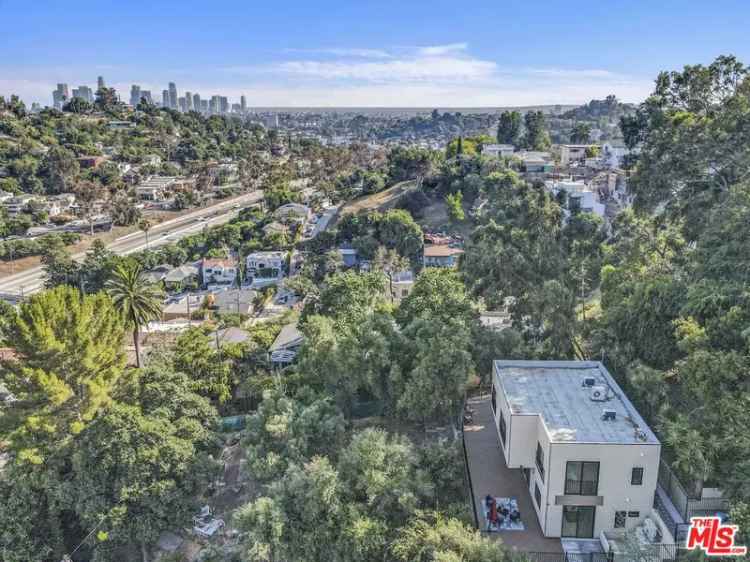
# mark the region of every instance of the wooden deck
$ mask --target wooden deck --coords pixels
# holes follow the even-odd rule
[[[484,530],[485,519],[482,510],[482,503],[485,496],[489,494],[495,497],[513,497],[517,499],[522,521],[525,525],[526,531],[506,531],[487,533],[489,537],[498,539],[510,547],[520,551],[558,553],[563,552],[560,540],[555,538],[546,538],[542,533],[527,485],[520,470],[507,468],[500,446],[496,428],[493,420],[489,396],[469,400],[469,405],[474,411],[473,424],[464,427],[464,437],[466,445],[468,461],[480,530]]]

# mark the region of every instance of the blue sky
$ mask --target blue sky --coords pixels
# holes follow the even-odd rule
[[[158,97],[169,81],[177,82],[178,90],[230,96],[235,101],[244,93],[250,106],[390,106],[451,107],[577,103],[612,93],[627,101],[639,101],[650,92],[655,75],[662,69],[680,69],[684,64],[707,63],[720,54],[733,54],[750,64],[750,3],[746,0],[561,1],[455,0],[345,1],[287,0],[281,2],[186,0],[122,1],[0,0],[0,94],[18,93],[26,100],[49,104],[55,82],[94,85],[97,74],[119,89],[125,100],[131,83],[137,83]]]

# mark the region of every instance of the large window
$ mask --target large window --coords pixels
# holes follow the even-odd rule
[[[568,461],[566,467],[565,494],[572,495],[597,495],[598,489],[599,462]]]
[[[497,397],[497,393],[496,388],[493,383],[491,393],[491,404],[493,412],[493,413],[497,414],[497,403],[496,405]]]
[[[637,485],[639,486],[643,484],[643,479],[644,469],[641,467],[633,467],[631,475],[631,485]]]
[[[503,447],[505,447],[506,439],[506,434],[507,430],[503,412],[501,410],[499,421],[499,432],[501,440]]]
[[[561,536],[569,538],[593,538],[595,514],[595,507],[569,506],[563,506],[563,512]]]
[[[538,508],[541,509],[541,492],[539,487],[537,483],[535,483],[534,497]]]
[[[539,470],[540,477],[543,483],[545,481],[544,458],[544,454],[540,443],[538,443],[536,453],[536,465],[538,472]]]

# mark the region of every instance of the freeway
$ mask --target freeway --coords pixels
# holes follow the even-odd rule
[[[148,233],[148,239],[143,231],[134,232],[119,238],[108,244],[107,248],[119,255],[126,255],[146,249],[148,241],[148,248],[153,248],[173,242],[191,234],[195,234],[206,227],[224,224],[237,215],[242,207],[258,202],[262,199],[262,191],[253,191],[189,213],[153,226]],[[16,301],[41,289],[44,283],[44,272],[42,266],[38,266],[0,279],[0,298],[10,301]],[[74,259],[81,260],[85,257],[85,253],[80,253],[73,256]]]

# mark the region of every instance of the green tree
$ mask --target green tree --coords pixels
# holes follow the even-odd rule
[[[97,560],[114,560],[113,546],[140,544],[143,561],[147,562],[147,545],[154,542],[163,530],[188,524],[197,506],[196,498],[216,472],[216,465],[209,457],[212,434],[210,428],[217,418],[215,412],[205,400],[190,391],[190,382],[185,375],[153,370],[145,373],[127,388],[144,401],[140,403],[122,395],[123,403],[112,406],[85,430],[76,441],[72,458],[72,479],[69,484],[73,497],[73,506],[84,528],[97,528],[106,533],[106,541],[91,540]]]
[[[231,397],[232,386],[230,362],[225,358],[212,341],[211,336],[202,327],[192,327],[180,335],[176,340],[173,361],[175,369],[188,375],[191,381],[191,388],[198,393],[223,403]]]
[[[337,323],[337,328],[347,329],[354,326],[363,320],[380,303],[384,301],[385,278],[381,272],[377,271],[360,273],[351,270],[329,276],[321,292],[318,302],[312,307],[306,307],[302,319],[313,313],[328,316]]]
[[[121,346],[124,328],[122,318],[105,294],[83,296],[74,288],[60,287],[33,295],[20,306],[17,313],[9,321],[5,331],[6,341],[24,360],[6,360],[2,365],[2,383],[18,398],[5,420],[10,426],[9,442],[18,450],[18,459],[36,464],[43,462],[45,449],[69,435],[79,433],[111,400],[112,391],[123,371],[125,359]]]
[[[409,270],[410,266],[409,261],[400,255],[394,250],[389,250],[381,246],[377,250],[371,258],[376,269],[382,271],[388,279],[389,285],[389,292],[392,304],[394,300],[393,279],[398,274]]]
[[[74,184],[74,180],[79,171],[79,165],[73,153],[65,148],[60,146],[54,146],[48,151],[43,160],[40,169],[40,174],[43,178],[46,191],[51,194],[56,194],[71,191],[71,188]]]
[[[416,518],[401,530],[392,550],[396,561],[403,562],[438,562],[442,561],[481,562],[504,562],[512,559],[501,544],[482,535],[457,519],[445,518],[439,514],[428,514],[423,518]]]
[[[341,562],[347,558],[341,547],[340,537],[348,518],[346,507],[342,500],[342,486],[336,471],[327,458],[316,457],[302,466],[292,465],[281,479],[277,480],[270,485],[265,495],[239,509],[235,517],[236,526],[247,535],[244,542],[244,550],[248,559],[271,562],[305,562],[311,560],[327,560]]]
[[[426,424],[430,420],[444,421],[456,415],[470,376],[473,372],[473,363],[470,353],[470,333],[465,323],[459,319],[444,320],[438,317],[423,316],[413,321],[404,328],[404,339],[408,342],[401,362],[400,379],[396,384],[397,410],[401,417]],[[435,353],[435,349],[440,349],[441,353]]]
[[[570,142],[574,144],[587,144],[590,142],[591,130],[591,125],[585,122],[581,122],[575,124],[570,133]]]
[[[378,223],[379,238],[382,244],[388,248],[394,249],[402,256],[410,260],[414,264],[420,263],[423,244],[423,233],[421,228],[407,211],[400,209],[393,209],[386,212]]]
[[[425,315],[446,320],[457,319],[467,322],[473,314],[472,305],[460,276],[455,270],[436,268],[426,268],[418,276],[410,293],[402,302],[397,313],[398,322],[403,326],[420,317]]]
[[[421,187],[423,179],[432,172],[435,162],[435,156],[430,151],[416,147],[403,148],[402,146],[391,149],[388,155],[388,173],[391,182],[395,182],[409,180],[416,180],[417,188]]]
[[[525,131],[523,142],[527,149],[539,151],[546,151],[551,145],[549,134],[547,130],[545,117],[543,111],[529,111],[524,115]]]
[[[382,429],[368,428],[354,435],[350,443],[341,453],[338,466],[340,480],[345,484],[346,497],[351,501],[365,505],[368,515],[381,519],[393,526],[402,524],[415,513],[423,498],[431,495],[430,485],[424,473],[419,469],[417,453],[409,439],[403,436],[390,435]]]
[[[141,264],[133,261],[128,261],[119,264],[113,269],[111,277],[105,284],[105,289],[111,297],[114,304],[120,311],[133,332],[133,338],[136,357],[136,366],[141,368],[142,362],[140,344],[140,330],[142,326],[160,317],[162,304],[162,290],[157,286],[148,284],[142,272]]]
[[[497,137],[497,141],[502,144],[517,145],[520,139],[522,126],[522,119],[521,114],[517,111],[504,111],[500,116],[498,124]]]
[[[280,478],[293,463],[301,464],[307,462],[317,455],[335,455],[343,443],[345,428],[344,418],[330,401],[318,398],[308,390],[294,398],[289,398],[277,391],[266,391],[257,412],[248,418],[246,435],[248,469],[253,477],[265,481],[270,481]]]
[[[63,111],[78,114],[85,114],[90,112],[93,108],[92,104],[81,98],[75,97],[72,99],[63,106]]]
[[[57,237],[49,240],[47,247],[42,251],[41,260],[45,275],[45,288],[53,288],[62,285],[67,285],[72,287],[79,286],[81,278],[81,269],[79,264],[73,260],[64,243],[61,239]]]
[[[95,100],[94,105],[98,110],[111,112],[116,110],[119,104],[119,101],[115,89],[103,87],[98,89],[95,95]]]
[[[463,200],[463,195],[460,190],[453,194],[446,194],[445,201],[449,217],[454,222],[461,222],[465,219],[465,215],[462,204]]]

